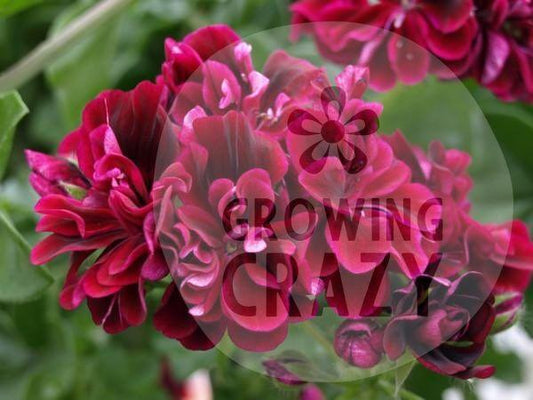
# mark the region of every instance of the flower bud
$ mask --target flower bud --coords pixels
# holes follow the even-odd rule
[[[272,377],[281,383],[292,386],[301,385],[307,383],[289,370],[283,365],[292,363],[299,362],[298,360],[287,359],[279,360],[271,359],[263,362],[263,365],[268,376]]]
[[[380,326],[370,320],[347,320],[337,330],[335,337],[334,346],[336,353],[348,363],[359,368],[372,368],[380,362],[383,354],[383,347],[382,343],[383,335],[383,331]]]
[[[82,199],[85,195],[89,187],[89,182],[83,175],[76,165],[65,158],[51,156],[26,149],[25,153],[27,161],[32,171],[30,177],[30,182],[32,186],[39,195],[44,196],[51,194],[67,195],[77,199]]]
[[[512,292],[500,295],[496,297],[495,309],[496,317],[493,325],[491,331],[493,334],[501,332],[511,327],[516,322],[523,303],[523,294],[518,292]]]

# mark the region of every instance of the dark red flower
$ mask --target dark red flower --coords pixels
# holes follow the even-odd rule
[[[68,309],[76,308],[86,298],[94,320],[109,333],[117,333],[132,325],[138,325],[145,320],[144,280],[159,280],[168,273],[165,262],[152,237],[153,209],[150,193],[155,173],[159,147],[164,137],[173,135],[165,110],[160,105],[164,88],[145,81],[131,92],[111,91],[103,93],[85,107],[82,125],[63,140],[59,149],[60,159],[27,151],[28,161],[33,171],[30,179],[37,192],[43,196],[34,209],[42,216],[36,228],[38,232],[52,232],[49,236],[36,245],[31,254],[32,263],[42,264],[63,253],[72,253],[71,265],[60,299],[62,306]]]
[[[225,330],[225,326],[217,321],[211,324],[207,322],[198,323],[194,317],[189,312],[190,308],[184,301],[176,284],[172,283],[167,288],[159,306],[154,315],[154,327],[165,336],[179,341],[185,348],[193,350],[207,350],[213,348],[223,336]]]
[[[41,198],[35,210],[42,215],[36,231],[51,233],[32,250],[32,261],[39,265],[68,252],[72,260],[60,298],[62,307],[72,310],[86,300],[94,321],[111,334],[142,323],[147,315],[145,293],[154,281],[172,278],[154,315],[154,328],[191,350],[209,350],[227,334],[236,346],[248,351],[265,352],[277,348],[285,339],[292,324],[304,322],[318,315],[318,304],[328,304],[344,319],[335,336],[335,351],[350,364],[367,369],[378,364],[384,352],[394,361],[409,349],[422,364],[436,372],[461,378],[486,377],[493,373],[492,367],[475,367],[490,331],[502,330],[514,323],[532,273],[533,247],[525,224],[481,225],[470,217],[468,154],[433,143],[426,154],[398,133],[388,138],[375,133],[381,106],[361,100],[369,79],[367,69],[349,66],[331,84],[324,70],[280,51],[270,55],[261,73],[252,66],[251,47],[226,26],[218,25],[197,30],[180,42],[169,39],[165,44],[166,60],[156,84],[144,82],[130,92],[106,91],[86,105],[80,127],[61,142],[57,158],[27,150],[31,183]],[[365,64],[380,66],[381,56],[389,59],[393,79],[414,84],[429,71],[426,56],[404,39],[389,35],[391,30],[414,40],[453,64],[465,61],[452,44],[462,35],[469,36],[471,2],[385,1],[370,4],[363,0],[323,2],[306,0],[297,4],[302,15],[320,14],[319,19],[344,18],[351,12],[371,25],[352,31],[341,24],[333,32],[315,31],[330,36],[320,45],[326,54],[342,57],[346,49],[367,51]],[[306,360],[288,357],[263,363],[270,375],[287,384],[305,384],[289,366]],[[173,381],[166,366],[162,381],[172,395],[182,396],[185,385]],[[320,389],[308,384],[301,392],[301,399],[323,399]],[[390,84],[387,70],[377,71],[376,86]],[[365,318],[392,315],[386,326]],[[525,15],[525,8],[518,7],[501,15]],[[412,282],[406,288],[394,291],[405,280]],[[430,278],[439,266],[450,267]],[[496,284],[493,291],[483,277]],[[293,200],[299,201],[298,208],[290,208]]]
[[[318,0],[301,0],[292,5],[294,30],[297,35],[300,31],[311,32],[321,53],[327,58],[342,65],[355,64],[369,67],[371,71],[371,88],[378,90],[390,90],[397,80],[405,84],[415,84],[423,80],[428,73],[433,73],[444,79],[473,77],[504,101],[533,101],[533,4],[528,0],[444,0],[440,1],[422,0],[381,0],[376,2],[365,0],[337,0],[325,2]]]
[[[467,273],[453,282],[443,279],[436,279],[426,276],[417,277],[408,287],[395,292],[392,318],[385,329],[383,342],[385,351],[390,359],[397,360],[408,348],[423,366],[437,373],[467,379],[474,377],[481,378],[489,378],[494,372],[494,366],[474,366],[484,352],[486,340],[495,321],[494,298],[482,275],[477,273]]]
[[[508,101],[520,101],[533,102],[533,4],[528,0],[475,0],[476,14],[480,27],[472,51],[475,58],[473,69],[473,74],[480,83],[487,87],[503,100]]]
[[[165,84],[169,86],[175,93],[178,93],[182,85],[186,83],[191,77],[201,66],[203,62],[210,59],[215,56],[220,56],[220,52],[227,47],[240,41],[239,36],[230,28],[224,25],[212,25],[200,29],[184,37],[182,41],[178,42],[171,38],[166,39],[165,44],[165,50],[166,60],[162,66],[162,78]]]
[[[298,99],[305,99],[308,90],[313,88],[313,82],[319,82],[325,78],[325,72],[304,60],[294,58],[282,51],[274,52],[266,62],[263,72],[255,70],[251,56],[252,46],[240,39],[229,27],[222,25],[213,25],[188,34],[181,43],[169,38],[165,43],[166,58],[159,81],[166,83],[170,94],[170,113],[175,123],[184,128],[182,135],[185,139],[195,118],[213,115],[223,115],[232,110],[244,113],[253,128],[281,135],[286,130],[288,117]]]
[[[438,2],[423,0],[384,0],[377,2],[362,0],[347,1],[339,0],[324,2],[317,0],[301,0],[291,7],[294,14],[293,23],[310,23],[301,29],[311,31],[323,56],[345,65],[355,63],[362,66],[368,66],[371,71],[371,87],[377,90],[387,90],[393,87],[397,79],[404,84],[417,84],[432,70],[436,57],[446,64],[463,60],[468,56],[472,41],[477,31],[477,24],[473,16],[473,0],[461,1],[447,0]]]

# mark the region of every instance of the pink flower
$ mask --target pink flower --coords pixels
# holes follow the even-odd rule
[[[41,265],[61,254],[71,254],[70,268],[59,300],[65,309],[74,309],[86,299],[94,321],[111,334],[144,322],[147,312],[145,297],[153,282],[164,280],[168,285],[153,318],[155,329],[191,350],[207,350],[218,344],[224,335],[243,351],[264,352],[274,350],[284,342],[292,325],[320,316],[319,305],[332,307],[343,321],[337,331],[334,344],[337,355],[356,367],[369,368],[379,364],[384,352],[394,361],[408,350],[434,372],[464,378],[490,376],[493,368],[475,366],[490,330],[504,329],[514,322],[532,273],[533,245],[523,222],[483,226],[470,217],[470,155],[434,142],[427,152],[409,143],[399,132],[387,137],[377,133],[381,105],[362,100],[370,77],[367,69],[348,65],[331,84],[324,70],[279,50],[269,57],[261,73],[253,67],[251,47],[226,26],[216,25],[193,32],[180,42],[169,39],[165,42],[166,58],[156,84],[144,82],[129,92],[105,91],[85,107],[80,127],[63,139],[56,157],[27,150],[31,183],[41,198],[35,210],[42,215],[36,231],[50,233],[32,250],[32,262]],[[430,47],[452,63],[465,61],[443,51],[471,23],[470,2],[384,1],[370,5],[363,0],[323,2],[305,0],[295,6],[306,19],[317,13],[322,20],[349,14],[415,38],[419,44]],[[391,58],[391,70],[401,81],[415,83],[427,73],[424,56],[410,60],[412,48],[368,25],[355,33],[340,26],[320,45],[330,56],[374,44],[365,50],[371,65],[379,51]],[[305,384],[288,366],[306,360],[291,357],[263,363],[269,375],[288,384]],[[185,389],[189,386],[173,380],[167,367],[163,375],[164,386],[175,398],[208,398],[210,392]],[[302,399],[323,399],[320,389],[309,384],[299,393]],[[386,325],[361,317],[391,316]],[[378,85],[389,80],[378,70]],[[504,15],[521,15],[515,8]],[[420,37],[414,22],[425,32]],[[407,288],[395,290],[406,280]]]
[[[214,25],[194,31],[179,43],[170,38],[165,42],[166,58],[159,80],[166,84],[170,93],[170,114],[176,124],[185,128],[182,137],[186,138],[192,122],[196,118],[208,115],[223,115],[232,110],[244,113],[252,127],[273,133],[280,134],[286,129],[288,116],[295,106],[293,102],[306,97],[306,90],[302,90],[302,84],[322,80],[325,75],[324,71],[303,60],[296,59],[281,51],[273,53],[266,62],[262,73],[254,68],[251,56],[252,47],[240,39],[229,27],[222,25]]]
[[[171,88],[174,93],[178,93],[181,87],[189,81],[191,77],[201,66],[204,61],[208,60],[217,55],[220,56],[220,52],[224,49],[240,40],[239,36],[228,27],[223,25],[212,25],[200,29],[188,35],[180,42],[178,42],[170,38],[166,39],[165,44],[165,50],[166,60],[162,66],[162,75],[160,79]]]
[[[403,273],[410,277],[414,277],[425,270],[434,249],[434,241],[431,237],[435,227],[421,224],[417,217],[420,210],[425,209],[433,216],[428,220],[439,221],[441,209],[435,199],[435,195],[423,185],[411,182],[411,173],[407,166],[393,157],[392,149],[380,138],[370,136],[359,146],[367,156],[369,165],[356,175],[346,173],[344,166],[337,158],[327,157],[323,171],[317,174],[311,174],[303,170],[299,176],[299,181],[312,197],[326,206],[328,225],[325,234],[328,244],[342,266],[352,273],[360,274],[371,271],[390,253]],[[370,253],[382,256],[365,261],[365,255]],[[405,198],[409,203],[409,207],[405,207]],[[351,230],[343,229],[347,225]]]
[[[158,147],[170,126],[167,122],[166,113],[160,104],[164,87],[145,82],[130,92],[110,91],[103,93],[85,107],[82,125],[63,140],[59,149],[60,159],[28,151],[27,158],[33,172],[30,179],[37,192],[43,196],[34,209],[42,215],[37,227],[38,232],[52,233],[36,245],[31,254],[32,263],[42,264],[63,253],[72,253],[71,264],[60,299],[61,305],[69,310],[78,307],[86,298],[94,320],[109,333],[117,333],[132,325],[138,325],[144,321],[146,314],[144,295],[144,280],[159,280],[167,274],[167,267],[150,234],[153,221],[152,202],[150,194],[155,172]]]
[[[320,95],[321,111],[315,110],[310,111],[298,108],[291,113],[288,120],[288,128],[296,137],[289,137],[288,146],[292,154],[298,152],[295,148],[307,146],[299,157],[300,167],[311,173],[319,173],[324,167],[328,156],[333,155],[339,159],[347,172],[356,173],[362,170],[367,164],[367,157],[355,143],[354,136],[361,135],[369,135],[377,132],[379,107],[364,104],[351,98],[347,100],[347,92],[341,87],[326,87]],[[355,71],[349,69],[344,72],[344,77],[351,74],[357,75],[357,81],[351,77],[350,82],[343,82],[346,89],[350,89],[349,84],[359,81],[367,82],[368,76],[367,70]]]
[[[483,273],[495,282],[494,292],[498,294],[518,292],[523,294],[531,282],[533,274],[533,243],[530,237],[528,227],[521,221],[516,220],[505,224],[484,226],[477,224],[473,225],[467,233],[467,243],[469,250],[470,265]]]
[[[411,145],[400,132],[396,132],[392,135],[383,137],[391,146],[396,157],[407,164],[411,170],[413,182],[419,183],[431,189],[442,205],[442,214],[440,232],[441,257],[438,266],[438,274],[443,277],[457,274],[460,269],[466,266],[468,258],[464,243],[466,231],[474,222],[469,215],[470,209],[470,203],[468,197],[473,185],[473,181],[467,171],[471,161],[470,155],[457,149],[447,149],[439,142],[431,142],[428,153],[416,146]]]
[[[229,209],[233,200],[248,201],[250,211],[256,199],[273,201],[281,209],[285,208],[283,182],[288,170],[288,161],[278,140],[284,138],[288,116],[307,95],[301,84],[316,81],[317,88],[325,78],[325,73],[307,62],[293,58],[282,52],[276,52],[267,60],[263,74],[255,70],[250,55],[252,47],[243,42],[226,26],[215,26],[199,30],[189,35],[181,42],[166,40],[167,60],[163,68],[162,78],[167,84],[171,98],[170,115],[179,128],[178,138],[182,145],[182,151],[176,162],[167,169],[155,187],[154,196],[161,205],[157,233],[179,290],[169,288],[155,318],[156,327],[166,335],[179,340],[187,347],[204,348],[215,345],[227,329],[232,340],[241,347],[257,351],[276,347],[285,337],[289,320],[289,311],[296,301],[304,304],[302,314],[310,314],[315,306],[304,297],[310,290],[310,277],[305,274],[305,260],[301,260],[300,250],[288,239],[288,235],[277,227],[275,231],[257,224],[235,227],[242,230],[230,234],[223,229],[224,213],[226,207],[238,218],[241,205]],[[276,289],[271,287],[272,274],[261,276],[268,268],[266,253],[284,253],[299,261],[298,279]],[[239,316],[237,303],[264,299],[266,295],[275,292],[279,295],[278,314],[274,317],[265,316],[266,303],[259,307],[255,318]],[[235,299],[231,289],[233,283],[224,280],[224,272],[231,261],[240,254],[257,255],[257,266],[238,269],[233,278],[239,282],[240,300]],[[194,328],[184,330],[178,322],[180,318],[191,323]],[[177,209],[166,206],[177,198],[182,205]],[[278,215],[277,225],[284,227],[282,216]],[[172,307],[178,307],[181,313],[172,315]],[[204,335],[201,328],[214,333]],[[204,43],[210,40],[212,45],[205,48]]]
[[[473,185],[473,181],[468,172],[471,161],[471,155],[457,149],[447,149],[439,142],[435,141],[430,144],[427,154],[420,148],[409,143],[402,133],[397,131],[393,135],[383,137],[391,146],[396,157],[406,163],[412,171],[413,181],[426,185],[441,196],[446,196],[455,205],[449,205],[467,214],[470,210],[470,204],[468,197]]]
[[[320,203],[326,212],[327,226],[323,229],[330,252],[334,253],[339,263],[351,273],[360,274],[372,271],[390,252],[403,273],[412,278],[425,270],[435,246],[426,233],[430,226],[421,226],[415,215],[423,207],[429,209],[435,221],[441,216],[439,204],[429,205],[436,197],[423,185],[411,182],[411,172],[407,165],[395,158],[392,149],[381,137],[365,134],[374,132],[377,128],[377,116],[381,111],[381,105],[366,103],[360,98],[366,87],[367,72],[363,69],[348,67],[336,79],[339,90],[326,89],[321,95],[310,98],[309,104],[321,104],[326,115],[331,112],[330,102],[338,104],[338,116],[346,115],[347,121],[364,122],[364,126],[353,132],[360,133],[337,145],[341,148],[335,153],[315,151],[322,142],[316,143],[311,131],[302,124],[307,120],[317,119],[308,111],[298,110],[292,120],[292,130],[300,134],[287,136],[287,146],[294,168],[298,174],[298,181],[307,194]],[[410,207],[401,210],[404,199],[409,199]],[[365,259],[370,252],[376,255],[371,262]],[[397,212],[405,212],[403,224]],[[376,224],[381,234],[376,238]],[[336,97],[328,95],[339,91]],[[396,227],[392,221],[400,222]],[[344,154],[351,151],[351,157]]]
[[[226,326],[233,341],[242,348],[255,351],[262,351],[274,348],[283,341],[287,333],[291,307],[304,303],[302,313],[309,315],[313,309],[313,303],[306,300],[305,295],[310,293],[310,279],[305,270],[306,263],[299,255],[298,247],[303,245],[291,241],[284,229],[283,219],[260,220],[253,210],[258,199],[267,207],[285,209],[280,202],[285,196],[275,190],[287,172],[287,162],[281,146],[275,139],[252,129],[243,114],[232,111],[225,115],[199,118],[194,121],[190,139],[185,145],[177,163],[169,167],[161,181],[162,187],[157,189],[175,195],[182,204],[173,215],[162,214],[165,228],[160,234],[164,237],[162,246],[171,262],[172,270],[182,298],[191,310],[182,310],[194,317],[199,325],[217,322],[223,331]],[[269,254],[281,254],[289,259],[279,260],[284,264],[288,278],[281,282],[277,280],[275,266],[269,260]],[[155,322],[168,337],[185,338]],[[241,304],[254,304],[255,310],[250,315]],[[190,182],[185,185],[173,185],[176,180]],[[234,263],[242,257],[246,267]],[[168,202],[168,197],[161,205],[166,209]],[[215,343],[221,337],[209,338]],[[270,312],[273,301],[276,311]],[[175,238],[174,242],[166,243],[169,238]],[[298,260],[297,266],[292,263],[293,258]],[[160,320],[159,311],[155,321]]]

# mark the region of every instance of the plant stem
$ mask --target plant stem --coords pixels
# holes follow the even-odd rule
[[[78,39],[88,32],[105,23],[118,14],[131,4],[135,0],[103,0],[90,9],[70,24],[58,34],[51,37],[39,45],[20,61],[16,63],[6,71],[0,75],[0,92],[16,89],[31,79],[52,63],[63,50],[74,43]]]

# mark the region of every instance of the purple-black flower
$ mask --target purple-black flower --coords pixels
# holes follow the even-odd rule
[[[422,365],[436,373],[466,379],[474,377],[483,379],[492,376],[495,370],[493,366],[475,366],[485,349],[485,342],[495,321],[494,298],[482,274],[471,272],[465,274],[453,282],[421,275],[407,287],[395,292],[393,300],[393,316],[385,329],[383,343],[385,351],[391,360],[395,360],[402,356],[407,349],[415,356]]]

